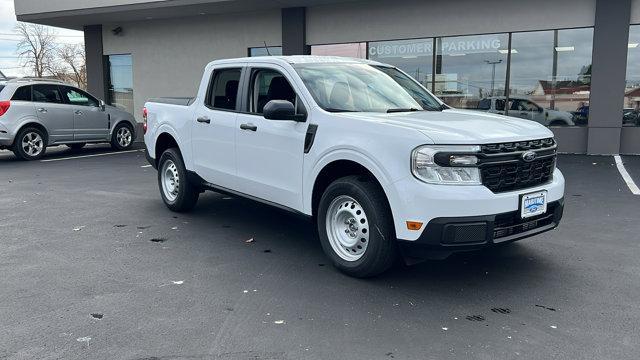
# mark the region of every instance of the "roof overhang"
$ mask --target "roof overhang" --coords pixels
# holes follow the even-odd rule
[[[310,6],[353,1],[357,0],[211,0],[104,0],[100,1],[90,0],[81,0],[61,2],[42,2],[42,0],[15,0],[17,20],[77,30],[82,30],[84,26],[112,23],[195,16],[239,12],[256,11],[279,8]]]

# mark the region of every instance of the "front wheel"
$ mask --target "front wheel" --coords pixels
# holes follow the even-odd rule
[[[116,126],[113,132],[111,141],[111,145],[114,149],[119,150],[126,150],[130,148],[133,144],[133,130],[131,126],[127,123],[121,123]]]
[[[158,183],[160,192],[165,205],[171,210],[177,212],[185,212],[194,208],[197,202],[200,193],[197,187],[190,183],[187,179],[187,171],[181,156],[179,150],[175,148],[169,148],[161,155],[158,167]]]
[[[373,179],[357,176],[348,176],[335,181],[327,188],[320,201],[317,220],[317,230],[324,251],[338,269],[351,276],[358,277],[369,277],[377,275],[385,271],[391,267],[397,257],[397,247],[391,212],[386,198],[381,188]]]
[[[22,160],[36,160],[40,158],[44,155],[46,148],[46,137],[43,131],[34,127],[30,127],[21,130],[16,137],[14,143],[12,150],[17,157]]]

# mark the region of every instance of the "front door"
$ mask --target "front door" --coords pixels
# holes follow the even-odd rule
[[[305,113],[304,106],[285,75],[285,71],[274,64],[258,68],[252,68],[248,77],[248,101],[245,112],[239,113],[236,122],[237,138],[236,142],[238,177],[238,184],[241,192],[295,209],[302,209],[302,176],[305,134],[309,123],[280,120],[267,120],[262,115],[264,106],[271,100],[286,100],[294,103],[299,113]]]
[[[100,106],[99,102],[96,98],[81,90],[67,86],[61,86],[64,101],[72,107],[74,116],[74,140],[78,141],[81,140],[93,141],[100,140],[108,140],[109,134],[109,116]]]
[[[236,190],[235,125],[239,103],[238,91],[243,68],[233,67],[214,68],[204,103],[198,105],[191,120],[192,134],[192,144],[194,167],[195,171],[209,183],[231,189]]]
[[[74,117],[72,107],[66,104],[63,100],[62,94],[58,85],[46,84],[38,84],[33,85],[32,96],[38,119],[44,124],[47,129],[50,143],[62,143],[73,140],[74,130]]]

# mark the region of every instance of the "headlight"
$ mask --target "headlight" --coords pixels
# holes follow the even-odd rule
[[[415,177],[424,182],[434,184],[463,185],[480,185],[481,181],[479,169],[476,166],[478,158],[474,154],[480,151],[480,146],[434,146],[426,145],[414,149],[411,156],[411,162],[412,172]],[[436,161],[436,154],[448,157],[446,160],[448,166],[440,166],[445,164]]]

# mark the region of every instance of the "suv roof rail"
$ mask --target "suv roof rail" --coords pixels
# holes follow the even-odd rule
[[[16,83],[19,82],[50,82],[55,83],[66,84],[66,82],[62,80],[56,79],[41,78],[33,77],[24,77],[20,78],[16,78],[8,81]]]

